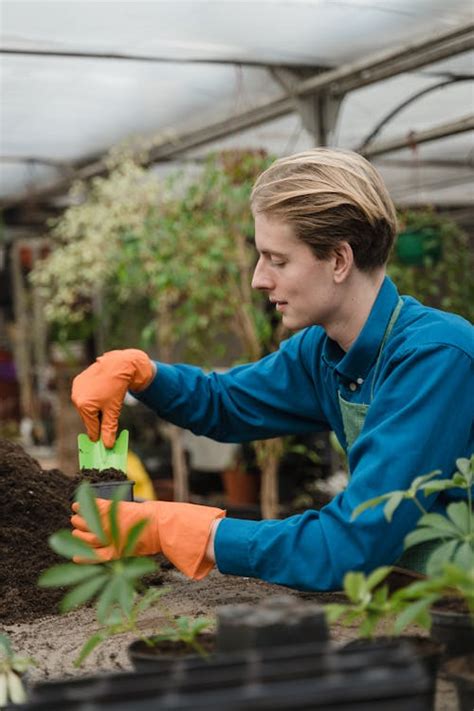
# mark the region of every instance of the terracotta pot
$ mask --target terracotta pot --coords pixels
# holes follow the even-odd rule
[[[258,501],[259,485],[257,476],[241,468],[237,467],[232,469],[227,469],[222,472],[222,478],[228,504],[235,505],[256,504]]]

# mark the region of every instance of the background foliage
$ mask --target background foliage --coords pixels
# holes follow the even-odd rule
[[[472,277],[474,264],[472,248],[467,234],[454,222],[438,214],[431,207],[418,210],[407,210],[398,212],[401,229],[414,230],[433,227],[439,234],[441,246],[441,257],[438,262],[429,257],[425,257],[423,264],[419,266],[403,264],[395,250],[388,267],[388,273],[395,282],[401,294],[410,294],[426,305],[457,313],[470,321],[474,321],[474,283]]]

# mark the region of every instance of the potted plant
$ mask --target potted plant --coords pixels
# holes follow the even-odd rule
[[[391,492],[365,502],[355,509],[353,517],[357,516],[365,510],[383,503],[385,516],[389,522],[402,500],[412,500],[420,509],[422,514],[415,529],[405,537],[405,550],[430,542],[432,548],[426,567],[426,578],[415,582],[394,593],[394,602],[399,605],[401,611],[396,624],[400,627],[420,619],[430,630],[432,638],[445,645],[445,656],[457,658],[449,662],[450,675],[455,676],[456,668],[461,671],[459,698],[468,690],[471,705],[474,682],[472,658],[466,657],[474,648],[474,515],[472,505],[472,488],[474,481],[474,454],[469,458],[459,458],[456,462],[457,470],[451,478],[443,479],[436,478],[440,472],[435,471],[416,478],[408,490]],[[420,493],[425,496],[450,489],[459,489],[466,493],[466,499],[452,502],[447,506],[445,514],[427,512],[420,498]]]
[[[439,471],[434,471],[414,479],[408,490],[391,492],[367,501],[358,506],[353,513],[353,519],[367,509],[383,503],[385,516],[389,522],[402,501],[411,500],[416,504],[422,513],[415,529],[405,537],[405,551],[429,542],[431,550],[426,567],[427,579],[408,586],[401,595],[407,600],[411,598],[421,606],[435,606],[430,615],[433,621],[432,635],[441,641],[446,641],[449,654],[462,652],[461,643],[465,643],[468,650],[474,648],[474,515],[472,505],[472,489],[474,481],[474,455],[469,459],[461,458],[456,461],[457,471],[449,479],[438,479]],[[420,499],[420,493],[425,496],[450,489],[460,489],[466,493],[466,499],[453,502],[448,505],[445,514],[428,513]]]
[[[13,704],[23,704],[27,698],[23,677],[28,668],[36,663],[32,658],[19,656],[14,652],[9,637],[4,634],[0,634],[0,709],[3,709],[10,702]]]
[[[190,659],[207,659],[215,650],[215,635],[208,631],[212,623],[211,619],[203,618],[192,619],[186,616],[181,616],[175,619],[167,613],[168,625],[161,629],[159,633],[146,637],[142,636],[130,644],[128,648],[128,654],[134,666],[137,671],[145,671],[172,664],[175,660],[183,658]]]
[[[343,585],[348,603],[331,603],[325,606],[326,613],[329,625],[339,621],[347,625],[358,625],[359,639],[346,645],[347,650],[356,647],[364,648],[374,646],[382,648],[387,645],[391,646],[401,643],[410,645],[425,669],[430,681],[430,697],[434,700],[436,677],[444,646],[425,636],[402,635],[403,631],[411,622],[425,628],[429,626],[429,616],[424,605],[419,608],[413,608],[410,601],[402,596],[400,589],[391,594],[389,584],[382,584],[393,570],[392,566],[384,566],[376,569],[368,576],[361,572],[350,572],[345,575]],[[383,628],[383,635],[375,634]],[[410,615],[405,611],[410,608]]]

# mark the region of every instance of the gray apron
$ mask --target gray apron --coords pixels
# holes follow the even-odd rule
[[[370,393],[369,404],[351,403],[344,399],[338,390],[338,397],[348,452],[362,431],[369,407],[373,399],[374,386],[380,365],[384,348],[392,332],[403,305],[403,301],[400,297],[385,331],[375,366]],[[431,552],[435,547],[435,543],[427,542],[406,550],[396,564],[397,566],[411,569],[421,573],[425,573],[427,560]]]

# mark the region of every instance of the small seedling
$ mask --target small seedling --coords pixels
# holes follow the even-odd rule
[[[21,704],[25,703],[27,698],[21,676],[29,667],[35,665],[34,659],[27,657],[22,657],[14,653],[10,640],[6,634],[0,634],[0,709],[4,707],[10,702],[14,704]]]
[[[212,624],[212,621],[206,618],[201,618],[193,619],[186,616],[181,616],[175,619],[168,616],[169,625],[161,630],[161,632],[153,637],[153,642],[149,642],[150,646],[163,641],[180,642],[193,649],[202,657],[207,657],[207,653],[199,642],[199,635]]]

